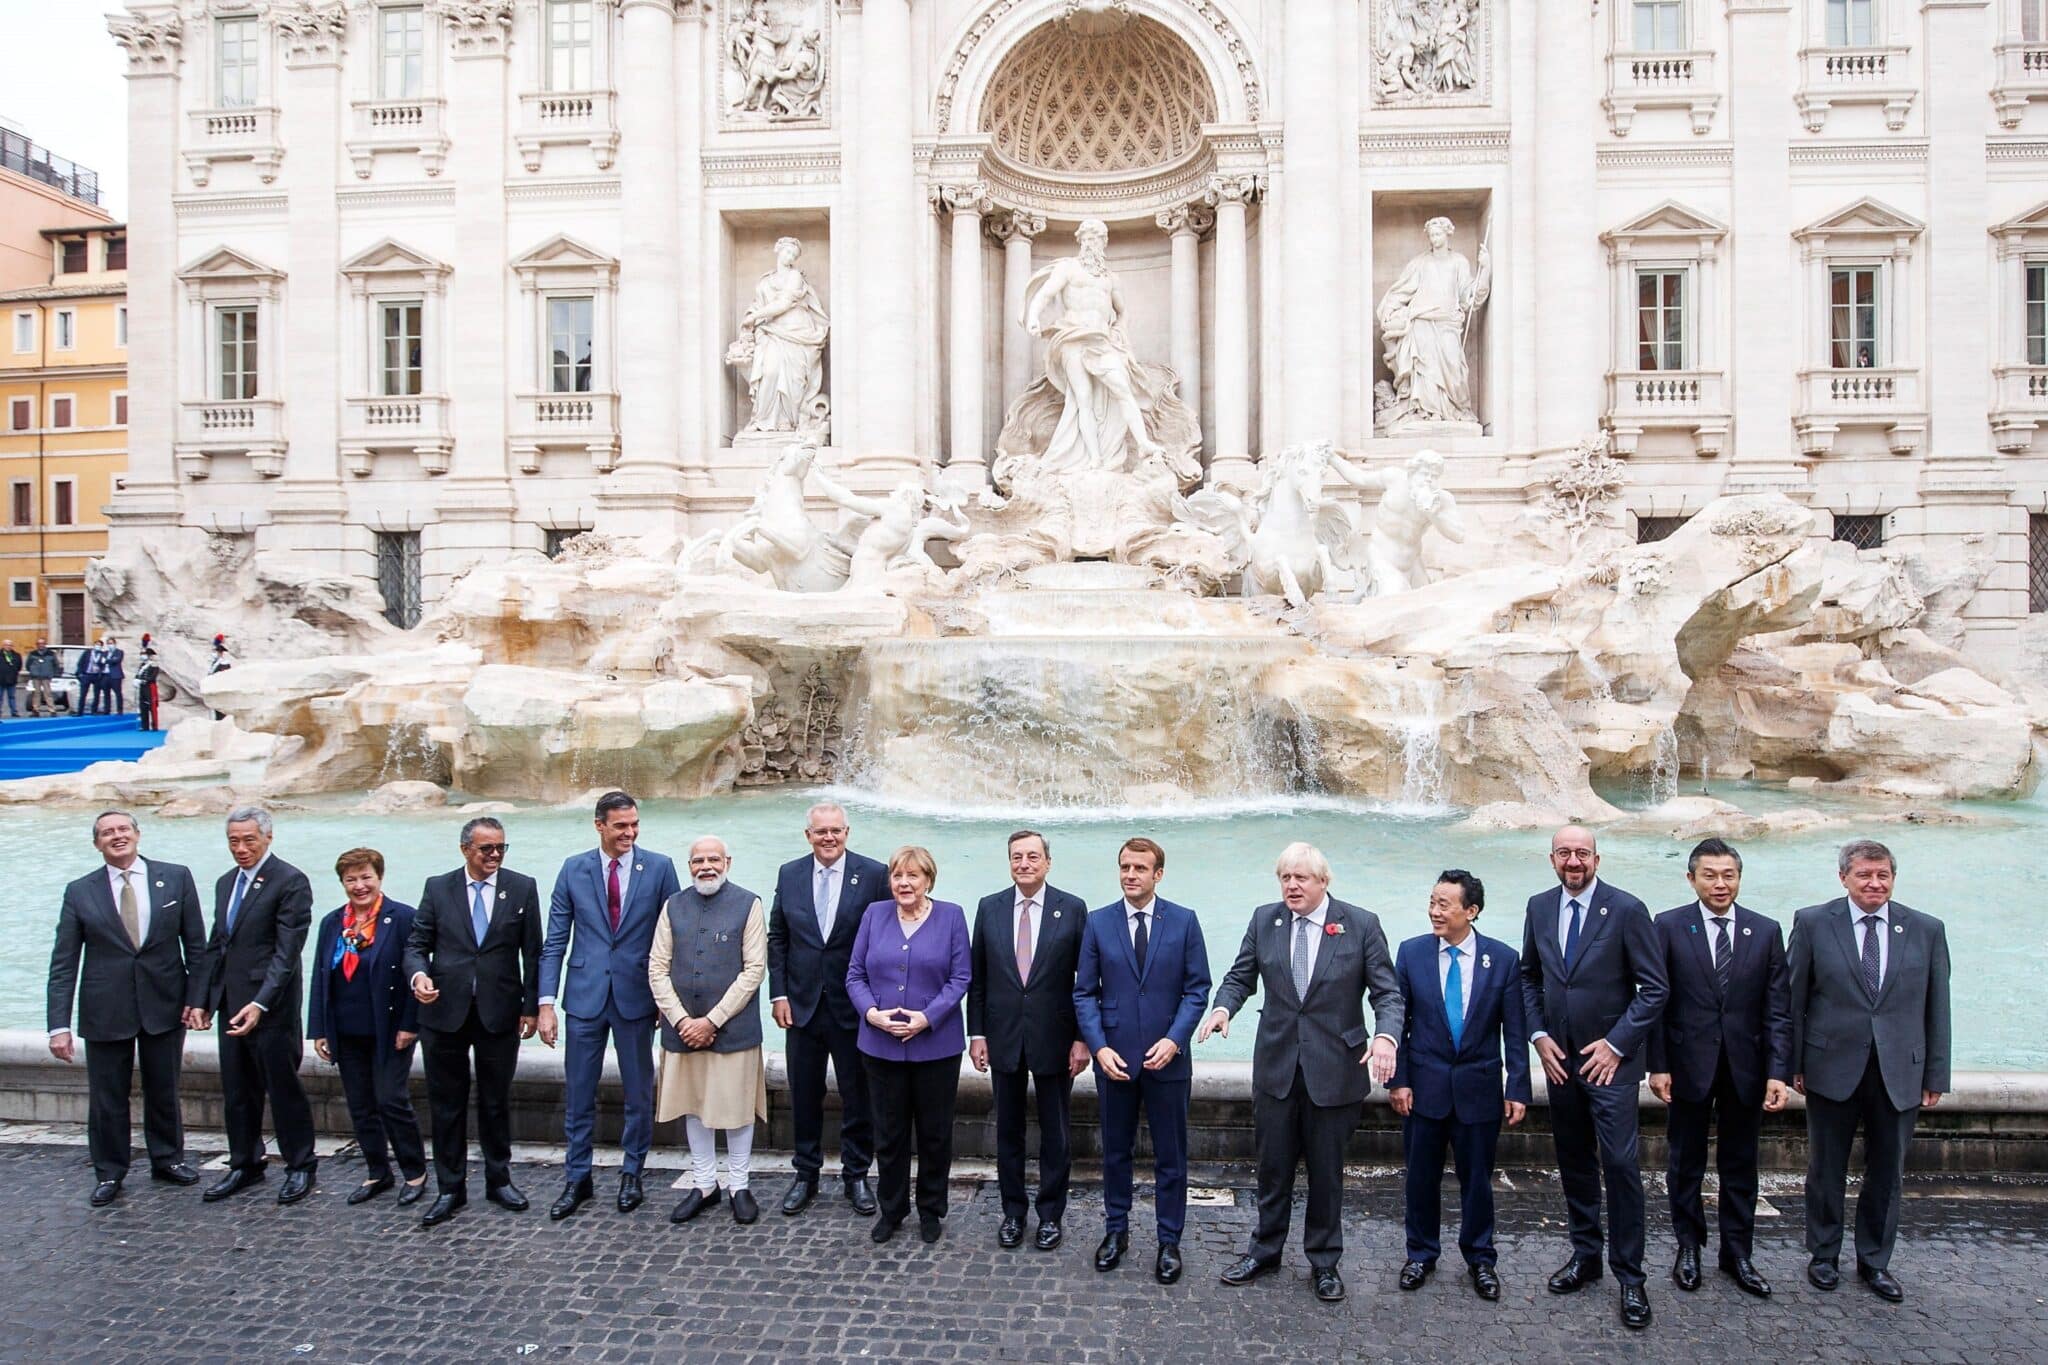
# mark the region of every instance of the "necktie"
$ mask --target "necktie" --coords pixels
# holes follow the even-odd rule
[[[1028,899],[1020,904],[1015,947],[1015,956],[1020,981],[1028,981],[1033,961],[1033,942],[1031,926],[1031,919],[1035,901]]]
[[[1728,915],[1716,915],[1713,922],[1716,936],[1715,945],[1715,962],[1719,991],[1725,996],[1730,980],[1732,948]]]
[[[1293,983],[1298,1000],[1306,995],[1311,969],[1310,948],[1307,930],[1310,926],[1309,918],[1304,915],[1296,915],[1290,965]]]
[[[621,891],[619,880],[619,861],[611,858],[609,865],[607,892],[607,909],[611,929],[614,934],[619,930],[622,916]]]
[[[228,934],[232,935],[235,929],[241,905],[243,901],[249,873],[245,870],[238,874],[226,915],[226,927]]]
[[[1572,916],[1567,932],[1565,944],[1565,965],[1569,968],[1575,958],[1579,943],[1583,914],[1583,908],[1580,901],[1573,899],[1568,902],[1567,908]]]
[[[1447,949],[1451,958],[1444,985],[1444,1000],[1447,1019],[1454,1049],[1461,1045],[1464,1006],[1462,976],[1460,958],[1462,950],[1454,946]]]
[[[833,921],[832,902],[833,877],[837,868],[825,867],[819,869],[815,899],[815,907],[821,940],[828,939]]]
[[[471,910],[473,934],[477,944],[480,948],[489,928],[489,914],[485,899],[487,884],[483,882],[472,882],[472,906]]]
[[[122,921],[134,945],[139,949],[142,943],[143,934],[139,907],[132,881],[132,870],[123,870],[121,874],[122,884],[119,909]]]
[[[1148,916],[1146,912],[1137,912],[1133,946],[1135,959],[1139,970],[1142,974],[1145,967],[1149,943],[1147,926]]]
[[[1864,932],[1861,951],[1861,965],[1864,981],[1868,990],[1873,997],[1878,993],[1881,983],[1881,961],[1878,935],[1882,928],[1882,923],[1876,914],[1866,914],[1861,921]]]

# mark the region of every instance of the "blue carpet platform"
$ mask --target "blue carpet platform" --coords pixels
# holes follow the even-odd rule
[[[102,760],[134,760],[163,743],[163,732],[140,732],[135,713],[120,715],[9,719],[0,722],[0,780],[73,772]]]

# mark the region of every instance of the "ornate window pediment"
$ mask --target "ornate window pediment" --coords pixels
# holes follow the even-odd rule
[[[1924,224],[1873,198],[1867,196],[1794,232],[1794,239],[1808,244],[1848,243],[1858,239],[1914,237],[1924,230]]]
[[[1665,200],[1654,208],[1601,235],[1601,240],[1613,250],[1626,248],[1629,255],[1653,254],[1663,242],[1690,249],[1705,241],[1719,241],[1729,232],[1727,226],[1672,200]]]
[[[224,284],[249,285],[259,284],[269,286],[262,292],[271,292],[284,278],[283,273],[233,248],[219,247],[200,257],[179,270],[178,278],[190,287]]]
[[[366,288],[374,290],[380,281],[418,283],[437,292],[452,269],[448,265],[390,238],[385,238],[341,263],[340,271],[356,285],[359,292]]]
[[[523,279],[530,282],[541,276],[581,273],[599,278],[607,285],[615,280],[618,267],[616,259],[567,234],[557,234],[513,259],[509,267]]]

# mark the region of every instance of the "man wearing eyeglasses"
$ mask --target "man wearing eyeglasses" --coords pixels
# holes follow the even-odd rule
[[[510,1093],[521,1040],[536,1033],[543,928],[536,881],[502,866],[508,845],[502,824],[480,816],[465,823],[459,840],[465,867],[427,880],[407,944],[406,967],[420,1009],[421,1039],[429,1095],[438,1196],[421,1221],[428,1228],[445,1222],[466,1204],[467,1120],[473,1056],[480,1146],[485,1160],[486,1199],[512,1212],[524,1211],[530,1203],[512,1182],[510,1166]]]

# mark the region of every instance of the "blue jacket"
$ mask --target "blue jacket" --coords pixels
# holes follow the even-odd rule
[[[672,858],[637,846],[632,849],[619,930],[614,935],[609,921],[605,858],[594,847],[567,858],[554,882],[539,966],[539,998],[553,1001],[564,1013],[586,1019],[602,1017],[609,1001],[621,1019],[636,1020],[652,1016],[656,1009],[649,983],[648,958],[665,902],[681,889]],[[566,989],[561,989],[565,953],[569,970]]]
[[[380,1049],[391,1049],[395,1032],[419,1033],[418,1003],[411,990],[404,966],[405,948],[415,914],[414,908],[386,897],[375,939],[356,970],[370,972],[375,1035]],[[341,930],[342,908],[335,908],[318,925],[315,953],[308,972],[309,1002],[308,1038],[331,1038],[328,1021],[334,954]]]
[[[890,897],[887,867],[848,849],[841,856],[843,874],[829,941],[821,938],[815,905],[814,858],[809,854],[781,865],[767,925],[769,1000],[787,999],[795,1028],[807,1027],[815,1013],[822,1008],[832,1029],[855,1033],[861,1020],[847,992],[847,976],[853,949],[867,907]]]
[[[1529,1048],[1516,952],[1501,941],[1474,932],[1471,960],[1461,964],[1464,992],[1464,1022],[1458,1044],[1453,1047],[1437,964],[1439,940],[1433,933],[1403,941],[1396,958],[1396,973],[1405,1009],[1403,1031],[1390,1089],[1411,1088],[1415,1113],[1432,1120],[1456,1119],[1465,1123],[1502,1122],[1505,1099],[1527,1104],[1531,1099]]]
[[[1140,1076],[1144,1054],[1161,1038],[1171,1038],[1180,1049],[1173,1061],[1156,1072],[1142,1073],[1160,1081],[1188,1081],[1192,1074],[1190,1051],[1193,1034],[1203,1015],[1212,982],[1202,932],[1193,911],[1156,897],[1145,970],[1139,973],[1121,899],[1088,914],[1073,991],[1079,1034],[1093,1054],[1106,1046],[1115,1049],[1133,1080]],[[1097,1062],[1098,1080],[1105,1079]]]

